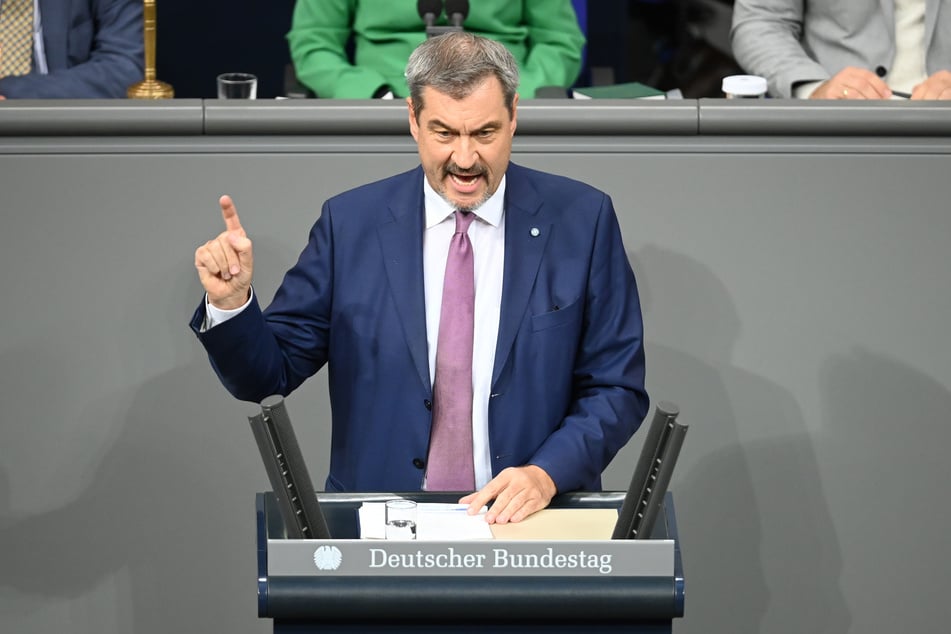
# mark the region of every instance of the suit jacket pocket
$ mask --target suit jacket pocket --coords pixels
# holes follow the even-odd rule
[[[547,312],[531,316],[532,330],[536,332],[570,324],[578,321],[581,317],[583,304],[582,300],[577,300],[568,306],[555,308]]]

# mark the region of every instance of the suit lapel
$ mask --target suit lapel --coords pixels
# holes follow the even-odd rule
[[[552,229],[552,220],[543,207],[541,199],[521,168],[512,165],[507,173],[505,221],[505,257],[499,329],[492,381],[494,388],[511,352],[517,332],[522,322],[543,254]]]
[[[895,33],[895,29],[894,8],[895,0],[879,0],[880,8],[882,12],[884,22],[887,26],[885,27],[890,29],[892,33],[893,43],[896,36]]]
[[[43,44],[48,67],[50,72],[65,68],[67,63],[68,37],[68,28],[71,2],[67,0],[39,0],[38,4],[43,32]]]
[[[928,72],[927,65],[927,54],[930,47],[937,23],[937,15],[940,3],[941,4],[940,0],[930,0],[926,3],[924,45],[924,49],[926,58],[926,72]],[[945,10],[949,10],[949,7],[945,7]]]
[[[418,169],[412,172],[397,185],[388,204],[390,215],[377,227],[386,273],[405,338],[422,383],[427,389],[431,389],[427,345],[422,250],[423,226],[423,199],[422,170]]]
[[[417,168],[397,186],[388,204],[390,215],[377,227],[386,273],[405,338],[422,384],[431,390],[426,329],[422,252],[423,224],[423,171]],[[492,381],[494,386],[507,361],[526,310],[531,292],[553,225],[552,219],[543,207],[542,200],[522,170],[513,164],[507,172],[505,223],[505,257],[499,329]]]

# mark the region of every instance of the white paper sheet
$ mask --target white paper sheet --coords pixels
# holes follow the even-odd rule
[[[434,503],[418,503],[417,508],[417,540],[422,541],[494,539],[490,527],[485,520],[486,507],[477,515],[467,515],[467,505]],[[361,539],[385,539],[385,502],[370,502],[362,504],[358,512],[359,516]]]

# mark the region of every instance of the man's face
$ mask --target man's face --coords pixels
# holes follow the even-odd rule
[[[421,164],[432,188],[457,209],[468,211],[476,209],[496,191],[509,163],[516,122],[517,94],[513,103],[511,116],[505,105],[501,84],[495,76],[490,76],[467,97],[457,100],[430,87],[423,89],[423,105],[418,122],[414,115],[412,101],[408,99],[410,130],[418,145]]]

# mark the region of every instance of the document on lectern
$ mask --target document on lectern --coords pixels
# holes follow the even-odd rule
[[[485,520],[486,507],[477,515],[468,515],[466,505],[443,503],[418,503],[417,508],[416,534],[418,541],[467,540],[494,539],[490,526]],[[364,502],[359,509],[360,535],[362,539],[385,539],[385,502]]]
[[[476,515],[467,515],[467,505],[434,503],[419,503],[417,509],[417,541],[453,541],[490,539],[505,540],[610,540],[618,515],[617,509],[544,509],[517,523],[489,524],[485,521],[486,508]],[[360,530],[361,539],[385,539],[385,502],[364,502],[359,510]]]

